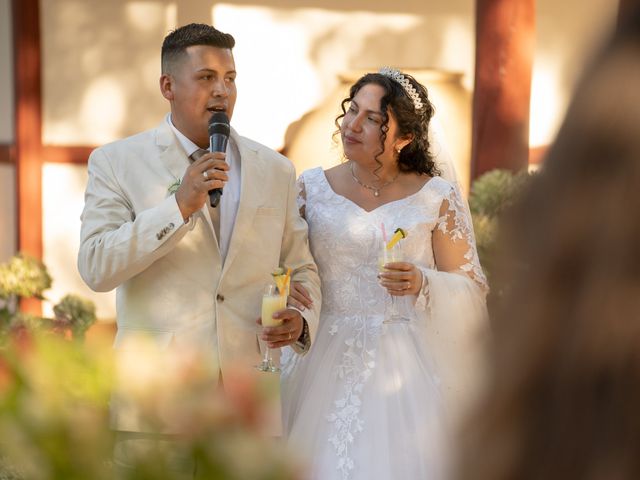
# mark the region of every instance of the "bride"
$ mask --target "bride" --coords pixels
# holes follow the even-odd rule
[[[425,88],[411,76],[386,67],[379,72],[366,74],[351,87],[349,97],[342,101],[342,114],[336,119],[347,161],[324,172],[320,167],[304,172],[300,178],[299,206],[308,223],[311,248],[321,276],[323,291],[320,326],[312,349],[305,358],[284,352],[282,380],[285,428],[291,444],[307,459],[312,479],[438,479],[446,477],[449,437],[454,419],[462,409],[480,375],[477,357],[478,332],[485,317],[486,281],[478,261],[470,216],[454,175],[445,181],[431,153],[429,125],[434,112]],[[380,252],[398,227],[407,234],[399,242],[404,260],[387,263],[379,273]],[[301,308],[309,307],[309,296],[302,286],[293,286],[291,303]],[[392,297],[407,319],[390,323],[384,322]]]

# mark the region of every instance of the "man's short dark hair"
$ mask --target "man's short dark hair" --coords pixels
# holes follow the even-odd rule
[[[169,33],[165,38],[162,45],[161,54],[161,63],[162,73],[169,73],[170,67],[179,57],[183,55],[189,46],[204,45],[220,48],[231,49],[235,46],[235,38],[230,34],[224,33],[209,25],[192,23],[176,29]]]

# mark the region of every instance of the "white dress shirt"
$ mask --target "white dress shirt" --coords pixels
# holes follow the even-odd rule
[[[230,138],[226,151],[226,161],[230,167],[227,172],[228,180],[223,190],[220,202],[218,206],[220,219],[220,238],[218,239],[221,256],[225,260],[228,250],[229,244],[235,221],[239,205],[241,190],[241,164],[239,151],[234,141]],[[171,114],[167,114],[166,118],[181,145],[189,158],[199,147],[177,129],[173,124],[171,120]]]

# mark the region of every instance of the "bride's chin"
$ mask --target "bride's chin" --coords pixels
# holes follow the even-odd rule
[[[344,148],[343,151],[344,155],[347,160],[361,165],[367,163],[367,161],[364,157],[361,152],[354,152],[353,149]]]

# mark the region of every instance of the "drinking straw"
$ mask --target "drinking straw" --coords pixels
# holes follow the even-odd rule
[[[287,268],[286,277],[285,275],[283,292],[281,292],[281,295],[285,295],[287,294],[289,290],[289,286],[290,278],[291,268]]]

